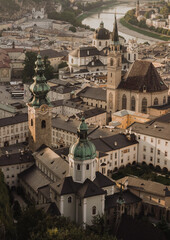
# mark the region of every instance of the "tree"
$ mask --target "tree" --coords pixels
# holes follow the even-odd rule
[[[69,31],[76,32],[76,28],[74,26],[70,26],[72,27],[69,27]]]
[[[54,68],[51,66],[50,61],[49,61],[47,56],[45,56],[44,59],[44,65],[45,69],[44,74],[47,80],[52,79],[54,76]]]
[[[35,62],[37,58],[37,53],[33,52],[26,52],[26,55],[24,63],[23,78],[23,83],[31,83],[33,81],[33,77],[35,73]],[[49,61],[47,56],[45,56],[44,59],[44,65],[45,69],[44,74],[47,80],[48,80],[54,77],[53,72],[54,72],[54,68],[51,66],[50,61]]]
[[[35,71],[34,70],[35,66],[35,62],[37,58],[37,54],[34,52],[26,52],[24,63],[23,78],[23,83],[30,82],[32,81]]]
[[[22,211],[20,205],[18,201],[14,201],[13,208],[13,215],[14,219],[18,220],[21,215]]]
[[[0,238],[5,236],[5,240],[12,240],[16,239],[15,229],[13,224],[13,220],[11,208],[10,203],[10,198],[8,190],[5,183],[4,182],[4,176],[0,169]]]

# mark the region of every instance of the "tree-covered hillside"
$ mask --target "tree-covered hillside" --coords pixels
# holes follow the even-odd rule
[[[13,222],[12,211],[10,205],[10,199],[8,190],[4,182],[4,177],[1,171],[0,172],[0,239],[3,240],[11,240],[15,239],[15,230]]]

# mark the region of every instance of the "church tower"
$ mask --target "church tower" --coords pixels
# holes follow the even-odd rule
[[[47,97],[47,95],[50,90],[50,88],[48,84],[44,75],[44,65],[43,63],[40,55],[37,56],[37,60],[35,63],[36,67],[35,68],[35,74],[34,81],[30,87],[30,91],[31,91],[33,96],[29,103],[27,104],[28,106],[28,114],[29,136],[29,147],[32,152],[36,151],[42,144],[46,144],[48,146],[52,145],[51,144],[51,107],[50,102]]]
[[[136,14],[135,14],[137,18],[139,15],[139,0],[137,0],[136,5]]]
[[[69,159],[69,172],[70,176],[72,176],[74,182],[83,183],[87,178],[91,180],[92,181],[95,179],[96,175],[96,149],[94,144],[88,140],[87,134],[88,128],[84,118],[82,118],[82,121],[78,129],[78,136],[79,138],[77,142],[73,144],[70,148]]]
[[[110,46],[110,51],[108,56],[107,65],[108,72],[107,77],[107,112],[109,113],[113,113],[117,111],[118,109],[118,91],[117,89],[121,80],[121,68],[122,70],[121,57],[120,46],[118,32],[116,16],[115,14],[115,20],[114,27],[112,35],[112,42]]]

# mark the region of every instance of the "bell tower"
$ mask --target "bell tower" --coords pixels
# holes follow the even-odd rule
[[[42,144],[46,144],[48,146],[52,145],[51,144],[51,106],[50,102],[47,97],[47,95],[50,90],[50,88],[48,84],[44,75],[44,65],[43,63],[40,55],[37,56],[37,60],[35,63],[35,74],[34,81],[30,87],[30,91],[31,91],[33,96],[29,103],[27,104],[28,106],[28,115],[29,137],[29,147],[32,152],[36,151]]]
[[[87,131],[88,131],[88,127],[86,123],[84,118],[82,118],[82,121],[78,129],[78,141],[75,143],[70,147],[69,156],[69,173],[72,177],[75,182],[83,183],[87,178],[91,180],[92,181],[95,179],[96,175],[96,149],[94,144],[88,140]]]
[[[107,65],[108,72],[107,79],[107,112],[109,113],[113,113],[117,111],[118,109],[118,89],[117,89],[121,81],[121,68],[122,70],[121,55],[120,46],[118,32],[116,16],[115,14],[115,20],[114,27],[112,35],[112,42],[110,46],[110,51],[108,56]]]

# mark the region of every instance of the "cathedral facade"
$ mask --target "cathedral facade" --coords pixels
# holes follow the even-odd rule
[[[108,70],[107,81],[107,109],[108,113],[113,113],[119,110],[125,109],[143,113],[148,113],[148,107],[154,106],[165,105],[168,103],[168,88],[163,81],[159,75],[157,71],[151,62],[144,61],[138,60],[133,63],[129,70],[126,74],[122,75],[122,71],[121,52],[119,39],[116,18],[115,19],[115,24],[113,34],[113,44],[111,44],[110,51],[108,57],[108,62],[107,66]]]

